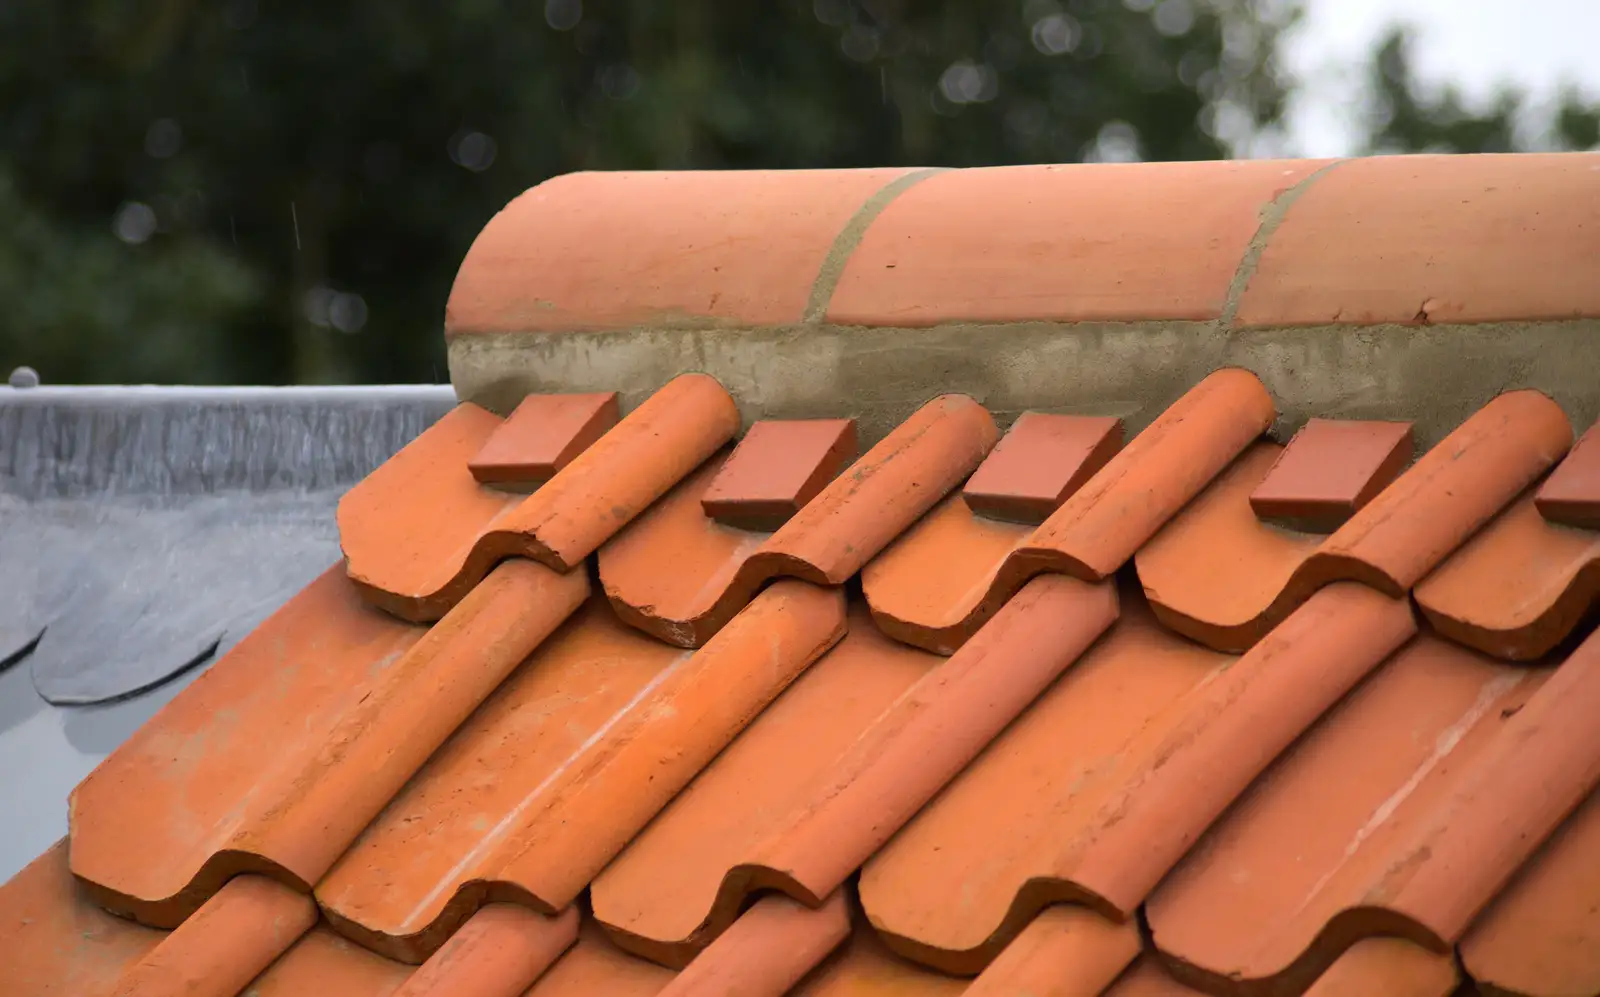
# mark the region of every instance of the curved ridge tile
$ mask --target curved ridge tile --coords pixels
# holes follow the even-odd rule
[[[68,799],[72,868],[100,903],[116,912],[161,926],[177,925],[234,874],[259,871],[306,892],[429,756],[510,671],[582,602],[590,587],[583,571],[564,575],[521,559],[500,565],[442,621],[424,632],[366,608],[337,567],[322,576],[183,692],[90,774]]]
[[[730,395],[711,376],[685,373],[663,386],[529,496],[508,496],[478,483],[467,466],[497,419],[480,409],[453,421],[430,441],[428,433],[350,491],[339,504],[338,519],[351,577],[371,602],[403,618],[421,621],[437,619],[453,606],[503,558],[528,557],[566,573],[733,437],[739,426],[739,413]]]
[[[653,326],[784,325],[800,322],[835,240],[859,210],[884,187],[915,171],[905,168],[845,170],[586,172],[556,177],[526,191],[490,220],[467,252],[450,293],[445,320],[446,338],[505,333],[554,333]]]
[[[1270,397],[1255,375],[1235,368],[1213,373],[1180,398],[1129,443],[1031,534],[1020,535],[947,507],[906,536],[862,577],[871,606],[885,631],[912,645],[947,653],[982,626],[1028,579],[1044,572],[1059,572],[1096,582],[1110,576],[1273,422],[1275,411]],[[926,568],[957,543],[964,552],[940,574]],[[990,561],[1008,540],[1013,549]]]
[[[1600,907],[1594,900],[1600,896],[1600,793],[1592,793],[1477,920],[1459,947],[1466,970],[1484,992],[1499,997],[1565,997],[1600,993]]]
[[[337,930],[371,948],[413,961],[431,952],[485,901],[511,900],[550,914],[566,907],[618,851],[786,686],[839,639],[844,629],[843,597],[839,592],[788,580],[768,588],[707,645],[692,655],[662,646],[617,625],[603,606],[593,605],[558,641],[518,673],[394,800],[317,888],[318,901]]]
[[[704,468],[610,543],[599,554],[601,580],[618,614],[632,625],[679,646],[697,647],[718,631],[767,581],[789,575],[822,585],[840,585],[958,484],[975,468],[998,438],[993,420],[982,406],[963,395],[944,395],[926,404],[847,469],[777,531],[768,535],[723,526],[706,516],[699,500],[714,477],[715,467]]]
[[[594,883],[594,912],[624,947],[661,962],[681,962],[732,924],[748,894],[771,888],[813,906],[842,883],[975,756],[1113,622],[1118,608],[1115,589],[1057,575],[1035,579],[956,655],[929,668],[927,655],[896,646],[878,634],[856,634],[824,662],[815,682],[793,688],[761,718]]]
[[[1557,404],[1536,391],[1515,391],[1497,396],[1432,449],[1334,533],[1323,540],[1261,523],[1249,508],[1249,491],[1268,472],[1267,448],[1259,448],[1173,521],[1135,557],[1140,576],[1161,619],[1180,633],[1219,649],[1239,650],[1252,645],[1322,587],[1339,580],[1357,581],[1398,599],[1559,459],[1571,442],[1571,428]]]
[[[1545,655],[1567,638],[1600,596],[1600,532],[1552,524],[1539,513],[1530,490],[1419,584],[1414,597],[1431,624],[1443,635],[1485,653],[1513,661],[1530,661]]]
[[[1481,767],[1506,749],[1495,746],[1545,683],[1549,673],[1511,668],[1427,635],[1413,640],[1349,696],[1250,789],[1168,877],[1145,906],[1154,942],[1172,967],[1193,984],[1218,993],[1299,992],[1360,938],[1396,935],[1432,951],[1443,953],[1460,929],[1461,902],[1516,854],[1483,828],[1501,819],[1513,834],[1527,822],[1496,802],[1470,815],[1452,803]],[[1510,802],[1543,792],[1547,779],[1541,765],[1520,774],[1531,785]],[[1438,833],[1445,813],[1464,824],[1455,843]],[[1419,842],[1439,848],[1438,865],[1417,847]],[[1461,882],[1436,890],[1440,877]],[[1426,909],[1431,926],[1411,916]]]
[[[1162,632],[1137,598],[1110,636],[1078,665],[865,868],[860,886],[868,916],[898,952],[951,972],[969,972],[986,964],[1050,902],[1084,902],[1112,920],[1125,920],[1212,821],[1316,718],[1414,631],[1407,605],[1354,585],[1326,589],[1244,657],[1234,660],[1194,646]]]

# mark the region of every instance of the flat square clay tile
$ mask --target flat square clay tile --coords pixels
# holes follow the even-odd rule
[[[1299,531],[1332,533],[1395,479],[1413,456],[1412,428],[1409,422],[1348,421],[1313,418],[1296,434],[1249,498],[1256,516]]]
[[[1114,417],[1092,417],[1024,412],[966,484],[963,493],[966,503],[974,512],[998,520],[1035,524],[1042,523],[1091,477],[1120,449],[1124,438],[1121,420]]]
[[[530,488],[549,480],[620,420],[619,401],[615,392],[584,394],[539,394],[527,396],[489,438],[468,465],[475,479],[482,484]]]
[[[1550,522],[1592,530],[1600,530],[1600,424],[1596,424],[1578,442],[1566,458],[1545,481],[1536,494],[1535,503],[1542,516]]]
[[[809,502],[857,456],[857,433],[853,418],[782,421],[757,421],[738,445],[702,496],[701,503],[706,514],[725,525],[756,531],[775,531]]]

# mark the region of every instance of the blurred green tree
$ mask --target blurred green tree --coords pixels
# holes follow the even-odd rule
[[[1600,146],[1600,105],[1590,103],[1572,88],[1561,92],[1551,115],[1534,114],[1527,93],[1503,86],[1484,108],[1472,109],[1457,87],[1448,84],[1431,93],[1415,76],[1411,58],[1413,32],[1403,27],[1392,30],[1379,46],[1369,66],[1368,153],[1410,152],[1457,153],[1580,150]]]
[[[459,0],[450,4],[361,0],[337,8],[289,0],[67,0],[0,6],[0,310],[0,366],[32,363],[49,383],[132,380],[242,383],[443,380],[441,312],[457,264],[488,217],[523,188],[574,169],[810,167],[1216,157],[1280,117],[1285,88],[1272,58],[1299,0],[1030,0],[1007,3],[803,0],[740,5],[712,0]]]

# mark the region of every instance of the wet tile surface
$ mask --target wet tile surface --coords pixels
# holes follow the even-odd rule
[[[82,561],[0,544],[26,594],[0,614],[0,739],[9,760],[0,801],[67,815],[68,841],[6,840],[42,858],[0,887],[0,997],[1071,994],[1115,997],[1445,997],[1459,988],[1554,997],[1600,989],[1600,533],[1588,517],[1594,445],[1568,450],[1584,408],[1528,388],[1403,411],[1306,386],[1289,342],[1308,355],[1600,313],[1583,284],[1594,157],[563,177],[501,213],[470,252],[447,314],[455,373],[497,385],[472,402],[391,423],[353,403],[239,423],[224,406],[194,425],[195,464],[147,457],[171,415],[82,417],[140,472],[0,440],[0,516],[41,516],[52,501],[117,532]],[[1173,336],[1170,351],[1104,368],[1126,400],[1095,406],[1049,393],[1062,364],[1098,371],[1126,336]],[[917,335],[906,382],[829,393],[894,336]],[[1003,351],[945,355],[952,342],[1006,343],[1010,328],[1049,347],[1015,370]],[[115,697],[200,659],[203,667],[125,703],[71,712],[57,700]],[[1486,267],[1462,233],[1490,229],[1521,254],[1513,266]],[[72,437],[0,407],[31,441]],[[31,764],[28,753],[73,746],[72,765]],[[122,486],[185,489],[132,503]],[[301,452],[311,463],[298,484],[281,481]]]

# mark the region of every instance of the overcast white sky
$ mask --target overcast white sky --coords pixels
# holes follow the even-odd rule
[[[1418,75],[1430,82],[1454,81],[1468,94],[1485,99],[1500,81],[1513,82],[1547,99],[1565,82],[1576,83],[1600,103],[1600,0],[1307,0],[1308,16],[1287,43],[1288,68],[1302,81],[1301,96],[1290,109],[1289,130],[1294,152],[1315,156],[1353,153],[1360,131],[1353,117],[1358,105],[1360,64],[1389,25],[1402,21],[1418,28],[1414,54]]]

